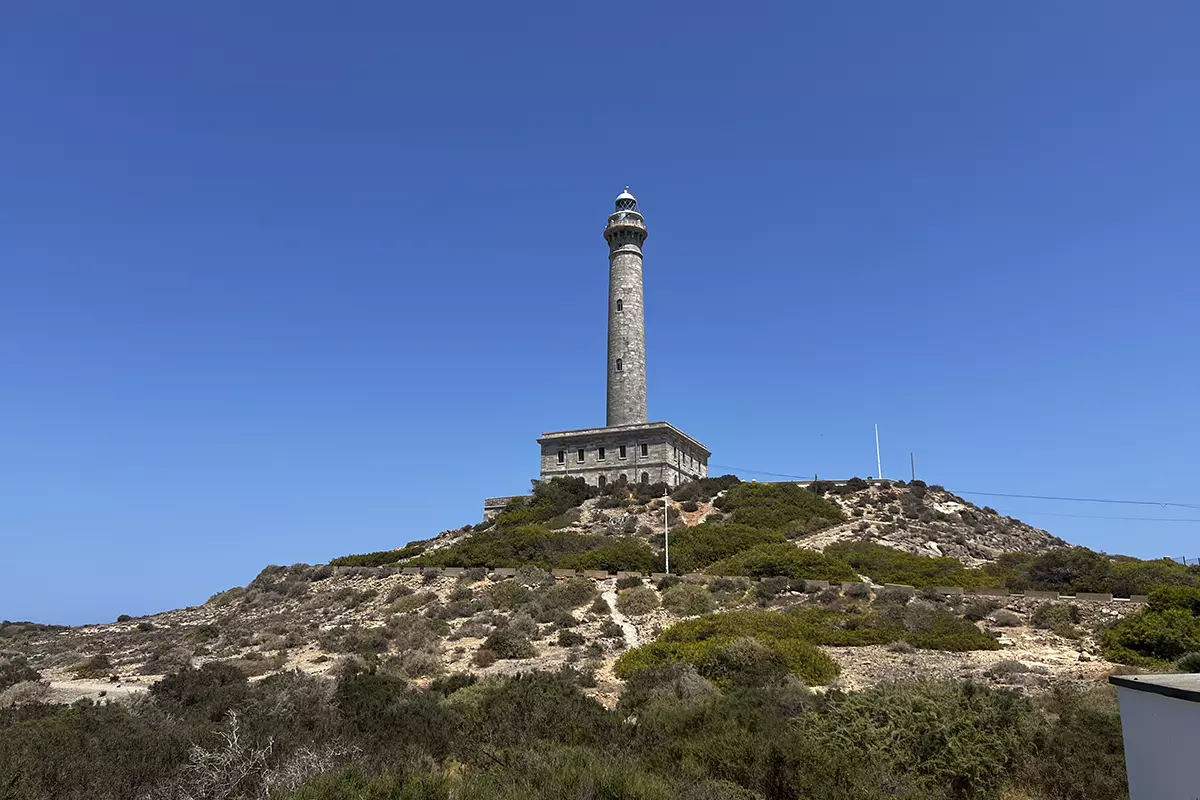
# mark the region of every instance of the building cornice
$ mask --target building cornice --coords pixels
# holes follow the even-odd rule
[[[536,440],[540,444],[565,441],[582,438],[604,436],[609,437],[624,434],[635,435],[665,431],[684,440],[702,452],[705,459],[711,456],[711,452],[702,444],[669,423],[662,421],[628,425],[558,431],[544,433]]]

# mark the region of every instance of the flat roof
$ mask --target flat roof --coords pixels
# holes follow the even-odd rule
[[[1109,682],[1117,687],[1158,694],[1186,701],[1200,703],[1200,673],[1184,673],[1178,674],[1130,675],[1114,675],[1109,677]]]
[[[540,444],[550,441],[575,439],[623,433],[635,433],[661,431],[667,431],[687,441],[705,453],[705,457],[711,456],[711,452],[701,443],[669,423],[661,421],[619,426],[612,426],[549,432],[544,433],[536,440]]]

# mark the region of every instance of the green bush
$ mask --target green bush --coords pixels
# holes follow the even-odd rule
[[[734,475],[726,474],[718,477],[710,477],[684,483],[674,489],[670,496],[678,502],[701,500],[707,500],[741,481]]]
[[[1048,629],[1065,638],[1078,638],[1079,634],[1074,626],[1081,621],[1081,614],[1078,606],[1074,604],[1052,602],[1048,602],[1040,605],[1035,609],[1030,618],[1031,623],[1035,628]]]
[[[652,588],[643,585],[639,586],[620,592],[617,599],[617,607],[623,613],[635,616],[640,616],[648,613],[659,606],[658,594]]]
[[[807,530],[815,530],[832,525],[843,520],[844,516],[836,506],[804,488],[791,483],[738,483],[729,487],[720,505],[722,511],[733,514],[734,522],[765,530],[782,531],[789,525]]]
[[[76,677],[82,679],[95,679],[108,677],[113,669],[113,664],[106,654],[97,654],[71,668],[71,670]]]
[[[767,544],[756,546],[711,564],[705,570],[709,575],[744,576],[758,578],[780,576],[787,578],[838,581],[855,580],[857,576],[852,568],[845,561],[813,551],[800,548],[790,544]]]
[[[395,564],[400,561],[420,555],[425,549],[425,543],[413,543],[396,550],[381,551],[363,554],[342,556],[330,560],[329,566],[353,566],[374,567]]]
[[[692,664],[701,675],[714,681],[728,683],[728,653],[724,648],[736,640],[753,639],[771,651],[773,659],[780,659],[789,671],[810,684],[825,684],[837,674],[837,666],[831,659],[803,638],[803,628],[792,618],[786,615],[767,611],[741,611],[707,615],[676,624],[660,635],[654,642],[623,654],[616,662],[613,672],[623,679],[639,669],[664,666],[673,663]]]
[[[1188,587],[1161,587],[1150,592],[1148,599],[1148,609],[1155,611],[1165,611],[1175,609],[1182,609],[1195,616],[1200,616],[1200,589]]]
[[[539,482],[535,487],[531,497],[517,497],[494,518],[494,527],[508,527],[546,522],[580,505],[586,500],[599,494],[599,490],[588,485],[583,478],[554,478],[548,481]]]
[[[739,524],[720,525],[703,523],[692,527],[683,529],[672,533],[670,543],[673,566],[681,572],[691,572],[750,548],[764,544],[787,544],[784,535]]]
[[[1184,654],[1176,660],[1175,667],[1177,671],[1185,673],[1200,673],[1200,651],[1193,651]]]
[[[634,537],[595,537],[602,539],[603,543],[585,553],[562,558],[555,566],[562,568],[583,570],[626,571],[649,573],[661,567],[661,558],[654,553],[646,542]]]
[[[36,681],[41,679],[41,674],[36,670],[28,666],[26,659],[22,656],[7,658],[0,655],[0,694],[6,689],[18,683],[29,681]]]
[[[878,583],[890,583],[910,585],[919,588],[934,586],[958,586],[977,588],[988,583],[979,570],[969,570],[954,558],[921,556],[870,542],[841,542],[828,546],[825,551],[827,555],[838,558],[848,563],[859,573],[868,576]]]
[[[559,581],[538,593],[537,601],[543,609],[573,609],[589,604],[596,595],[595,581],[575,576],[564,581]]]
[[[1104,657],[1116,662],[1137,665],[1149,665],[1155,662],[1174,661],[1189,652],[1200,650],[1200,618],[1181,608],[1169,608],[1162,611],[1148,609],[1120,620],[1101,634]]]
[[[566,556],[588,552],[604,543],[604,537],[584,535],[568,531],[552,531],[540,525],[525,525],[514,527],[496,528],[474,534],[459,543],[422,556],[415,563],[430,566],[455,567],[520,567],[526,565],[553,567]]]
[[[712,612],[715,607],[715,603],[710,592],[703,587],[693,584],[680,582],[671,586],[664,591],[662,597],[662,605],[677,615],[686,616],[698,615]]]

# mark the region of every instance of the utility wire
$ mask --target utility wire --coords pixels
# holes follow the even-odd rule
[[[1135,505],[1143,505],[1163,507],[1174,507],[1194,509],[1200,509],[1200,505],[1174,502],[1096,498],[1085,498],[1054,496],[1046,496],[1004,493],[975,491],[949,490],[956,494],[1044,500]]]
[[[1060,517],[1108,520],[1133,521],[1164,522],[1200,523],[1200,518],[1166,518],[1122,516],[1086,515],[1038,511],[1020,511],[1021,517],[1051,516]]]
[[[949,489],[953,494],[1040,500],[1149,506],[1200,509],[1200,504],[1160,501],[1116,499],[1106,498],[1088,498],[1060,496],[1029,495],[1025,494],[959,490]],[[711,467],[739,472],[800,480],[813,480],[807,475],[796,475],[744,468],[730,465],[710,464]],[[1145,518],[1095,517],[1102,519],[1145,519],[1149,521],[1175,521],[1200,522],[1200,519],[1160,520]]]

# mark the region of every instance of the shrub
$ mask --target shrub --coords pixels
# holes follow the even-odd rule
[[[814,551],[802,549],[789,544],[767,544],[754,547],[709,565],[705,572],[714,575],[738,575],[759,578],[777,576],[835,581],[854,580],[856,576],[852,568],[845,562]]]
[[[607,537],[586,535],[569,531],[553,531],[540,525],[529,524],[511,527],[499,527],[475,534],[458,543],[423,556],[415,562],[428,566],[487,567],[520,567],[526,565],[537,565],[543,567],[570,566],[562,563],[567,557],[587,553],[608,542]]]
[[[763,578],[753,586],[753,593],[756,598],[764,602],[776,597],[788,588],[789,582],[788,578],[781,576],[775,576],[773,577]]]
[[[95,679],[107,677],[113,671],[113,664],[106,654],[97,654],[80,663],[70,669],[76,677],[82,679]]]
[[[767,611],[742,611],[707,615],[671,626],[651,643],[622,655],[615,664],[614,671],[622,679],[642,668],[663,666],[673,663],[692,664],[702,676],[722,682],[730,682],[728,661],[730,654],[722,649],[736,640],[752,638],[773,652],[772,659],[782,659],[788,670],[810,684],[825,684],[837,674],[837,666],[831,659],[804,639],[804,626],[788,615]]]
[[[1146,610],[1116,622],[1112,627],[1102,633],[1101,638],[1105,657],[1115,662],[1139,665],[1152,661],[1174,661],[1189,652],[1200,650],[1200,617],[1194,616],[1185,609],[1172,608],[1162,611]]]
[[[1184,654],[1176,660],[1175,667],[1177,671],[1187,673],[1200,673],[1200,651],[1193,651]]]
[[[640,585],[636,587],[620,592],[617,599],[617,606],[619,610],[628,615],[638,616],[646,614],[659,606],[658,594],[650,587]]]
[[[41,676],[38,671],[28,666],[24,657],[18,656],[10,659],[0,656],[0,693],[18,683],[41,680]]]
[[[580,607],[591,602],[596,595],[595,584],[592,580],[580,577],[575,577],[560,581],[542,591],[537,598],[543,609],[572,609]]]
[[[1154,611],[1165,611],[1173,609],[1182,609],[1195,616],[1200,616],[1200,588],[1171,586],[1155,589],[1149,593],[1148,608]]]
[[[741,481],[735,476],[727,474],[722,476],[704,478],[682,484],[674,489],[670,496],[677,501],[707,500]]]
[[[711,592],[700,586],[687,583],[678,582],[663,592],[662,605],[678,615],[685,616],[690,616],[709,613],[714,610],[715,604],[711,596]]]
[[[1074,625],[1080,622],[1081,618],[1079,607],[1074,604],[1048,602],[1040,605],[1034,611],[1030,618],[1031,624],[1035,627],[1049,630],[1065,638],[1078,638],[1079,634]]]
[[[692,500],[681,503],[681,510],[689,513],[693,513],[699,510],[699,506],[697,502]]]
[[[896,586],[885,586],[875,591],[875,603],[882,605],[905,605],[913,597],[914,593],[912,590]]]
[[[329,566],[335,566],[375,567],[395,564],[400,561],[420,555],[426,546],[422,543],[412,543],[400,549],[374,552],[364,554],[343,556],[329,560]]]
[[[472,659],[472,663],[476,666],[483,668],[491,666],[498,660],[498,656],[493,651],[482,648],[477,650]]]
[[[632,576],[626,575],[628,576],[619,577],[615,584],[616,590],[623,590],[643,585],[643,581],[641,577],[636,575]]]
[[[580,505],[586,500],[599,494],[599,490],[588,485],[583,478],[554,478],[548,481],[541,481],[535,486],[532,496],[515,498],[494,519],[494,527],[508,527],[548,521]]]
[[[958,561],[952,558],[920,556],[870,542],[841,542],[828,546],[825,551],[828,556],[838,558],[848,563],[859,573],[870,576],[875,582],[902,584],[923,588],[931,586],[962,586],[976,588],[988,582],[979,570],[968,570]]]
[[[700,569],[714,562],[762,544],[786,544],[786,538],[780,534],[740,524],[718,525],[705,523],[671,533],[671,555],[673,564],[680,572],[689,572]]]
[[[615,539],[608,537],[598,537],[604,542],[586,553],[562,558],[556,566],[564,568],[584,570],[625,571],[648,573],[660,567],[660,560],[645,541],[635,537],[622,536]]]
[[[979,621],[985,618],[999,607],[999,602],[993,599],[987,598],[980,598],[969,601],[964,608],[964,618],[971,621]]]
[[[557,640],[559,647],[569,647],[583,645],[586,641],[585,637],[581,634],[575,631],[568,629],[563,629],[559,631]]]
[[[1002,627],[1015,627],[1020,625],[1022,621],[1019,615],[1011,611],[1002,609],[993,613],[990,620],[996,625]]]
[[[607,600],[602,596],[596,596],[589,609],[591,613],[596,614],[609,615],[612,610]]]
[[[843,520],[844,516],[837,507],[803,488],[791,483],[768,484],[764,483],[739,483],[729,487],[722,499],[721,510],[733,514],[735,522],[767,530],[780,531],[787,525],[798,526],[813,530],[828,526]]]
[[[537,655],[536,649],[526,634],[510,624],[506,626],[498,628],[489,635],[481,647],[491,652],[501,659],[522,659],[531,658]]]
[[[118,623],[131,621],[134,618],[127,614],[119,614],[116,620]]]

